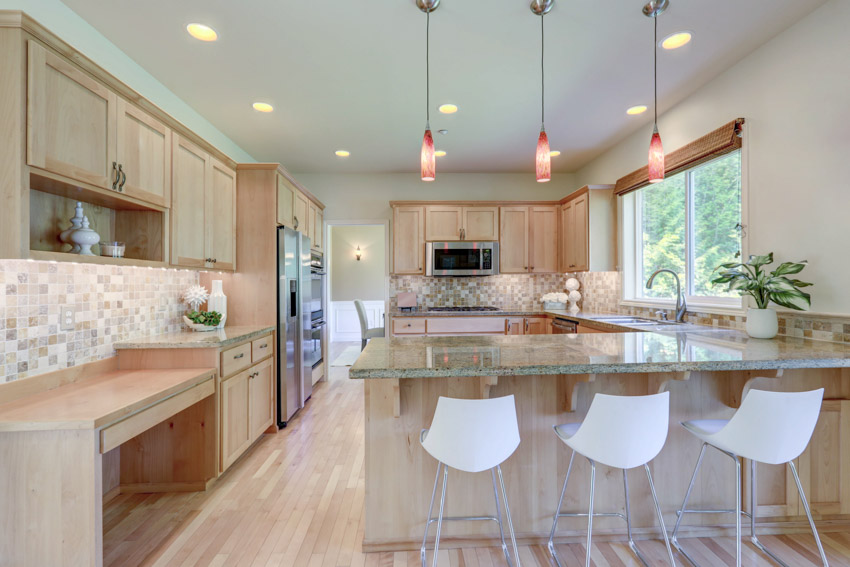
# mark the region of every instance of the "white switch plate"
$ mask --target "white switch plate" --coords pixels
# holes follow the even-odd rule
[[[71,331],[75,330],[75,314],[76,310],[74,306],[65,306],[61,308],[60,319],[60,330],[65,331]]]

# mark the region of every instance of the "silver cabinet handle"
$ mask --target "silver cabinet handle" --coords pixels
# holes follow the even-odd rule
[[[241,353],[237,355],[234,355],[233,359],[240,359],[244,357],[246,355],[243,353]]]

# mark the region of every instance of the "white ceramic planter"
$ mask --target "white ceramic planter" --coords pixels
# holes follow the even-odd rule
[[[746,330],[750,337],[762,339],[770,339],[776,336],[778,332],[778,320],[776,311],[770,308],[766,309],[749,308],[747,313]]]
[[[184,323],[192,330],[198,332],[205,332],[217,330],[220,327],[216,326],[209,326],[202,324],[192,322],[189,318],[184,315],[183,318]]]

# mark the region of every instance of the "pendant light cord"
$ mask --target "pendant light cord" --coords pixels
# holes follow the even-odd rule
[[[541,130],[545,124],[545,78],[544,55],[545,44],[544,37],[544,20],[545,14],[541,14],[541,87]]]
[[[430,45],[429,47],[430,29],[430,13],[431,9],[429,8],[426,12],[426,123],[430,129],[430,78],[429,57],[429,53]]]
[[[657,55],[658,51],[657,40],[657,34],[658,14],[653,18],[654,22],[654,40],[653,44],[654,60],[654,120],[655,126],[657,129],[657,118],[658,114],[657,101]]]

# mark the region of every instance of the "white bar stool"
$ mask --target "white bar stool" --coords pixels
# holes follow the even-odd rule
[[[787,463],[790,467],[824,566],[829,566],[793,461],[804,451],[810,440],[819,416],[824,392],[823,388],[813,391],[793,393],[750,390],[735,415],[729,420],[696,420],[681,423],[685,428],[704,442],[672,534],[673,545],[693,564],[698,565],[679,543],[677,538],[682,519],[686,513],[734,513],[736,520],[736,566],[741,567],[742,542],[741,515],[750,516],[751,542],[782,566],[789,567],[758,540],[755,532],[756,512],[756,463],[777,464]],[[706,450],[709,445],[733,459],[736,465],[736,508],[732,510],[690,510],[686,508]],[[750,513],[742,512],[741,475],[742,459],[749,459],[751,464]]]
[[[514,395],[500,398],[470,400],[439,397],[431,427],[422,431],[420,438],[423,448],[439,462],[431,499],[421,550],[422,566],[426,566],[426,543],[430,525],[436,521],[437,527],[434,549],[433,566],[437,565],[439,543],[443,521],[470,520],[488,520],[498,522],[503,552],[509,566],[513,565],[505,540],[496,477],[498,475],[516,566],[521,566],[500,464],[513,454],[520,442]],[[496,516],[443,517],[449,467],[466,472],[480,472],[490,469],[496,506]],[[441,470],[443,478],[438,518],[432,518],[433,507]]]
[[[562,565],[555,549],[554,538],[559,517],[588,517],[586,552],[586,567],[591,566],[592,524],[594,517],[619,517],[626,521],[630,548],[644,565],[650,565],[637,547],[632,535],[627,470],[642,465],[645,469],[671,566],[676,566],[648,463],[660,452],[667,438],[669,421],[669,392],[646,396],[616,396],[596,394],[583,422],[554,426],[555,432],[562,441],[573,450],[548,541],[549,551],[558,566]],[[625,500],[625,514],[615,513],[595,513],[593,509],[596,463],[622,469]],[[589,506],[587,513],[562,513],[561,509],[576,452],[588,459],[591,467]]]

